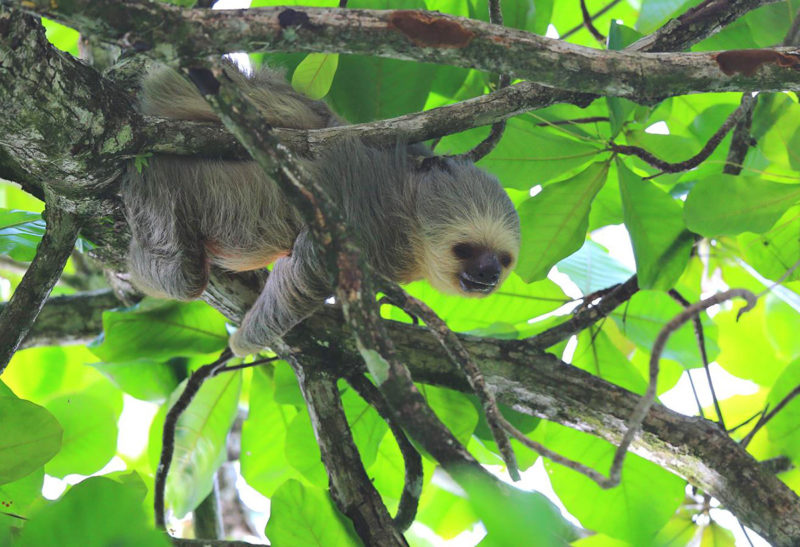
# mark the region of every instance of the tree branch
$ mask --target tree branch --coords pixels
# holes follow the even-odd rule
[[[368,545],[407,545],[401,530],[395,526],[379,494],[368,477],[353,439],[342,405],[335,378],[322,367],[307,367],[302,365],[297,357],[290,354],[289,361],[294,370],[307,405],[310,417],[329,479],[331,494],[341,512],[352,520],[359,536]]]
[[[679,53],[640,53],[631,51],[604,51],[579,46],[488,23],[431,12],[406,11],[346,10],[335,8],[293,8],[275,7],[241,11],[186,9],[140,0],[97,2],[81,0],[53,7],[48,0],[22,1],[2,0],[5,5],[31,7],[41,14],[79,29],[110,40],[130,39],[168,63],[181,59],[199,59],[228,51],[243,50],[256,52],[277,51],[331,52],[361,54],[438,63],[504,73],[561,89],[624,97],[644,104],[671,96],[696,92],[800,90],[800,55],[795,47],[740,51]],[[170,43],[177,32],[184,38],[170,48],[154,49],[157,43]]]
[[[78,219],[70,213],[48,205],[43,215],[46,222],[46,231],[37,249],[35,257],[11,298],[4,306],[0,315],[0,374],[5,369],[9,361],[27,335],[44,304],[46,299],[59,277],[74,247],[80,227]]]

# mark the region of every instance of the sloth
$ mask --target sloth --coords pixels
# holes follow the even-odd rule
[[[211,265],[236,272],[274,266],[262,291],[232,337],[229,346],[239,357],[259,351],[313,312],[332,294],[334,288],[303,219],[255,162],[155,154],[143,169],[127,168],[121,192],[132,235],[129,252],[129,267],[133,284],[145,294],[186,301],[197,298],[205,291]],[[375,146],[349,138],[313,156],[300,159],[305,172],[327,191],[358,239],[366,262],[377,272],[401,284],[424,278],[438,291],[475,298],[489,295],[501,285],[517,261],[520,240],[519,221],[515,208],[496,179],[465,159],[435,156],[422,145]],[[267,125],[312,130],[342,123],[323,101],[314,101],[295,91],[281,76],[268,68],[248,77],[229,65],[225,70],[258,109]],[[142,81],[140,108],[143,114],[180,120],[219,121],[214,113],[193,85],[169,68],[161,67],[150,70]]]

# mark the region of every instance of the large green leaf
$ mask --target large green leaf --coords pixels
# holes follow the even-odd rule
[[[781,184],[755,177],[717,174],[699,181],[688,195],[684,209],[686,224],[691,230],[708,237],[724,235],[733,235],[748,231],[759,233],[768,231],[781,216],[800,199],[800,184]]]
[[[170,545],[166,535],[150,527],[142,503],[141,493],[136,489],[104,477],[91,477],[74,486],[58,502],[46,506],[33,515],[24,527],[15,545],[22,547],[37,547],[45,545],[56,545],[63,547],[115,546],[120,547],[166,547]]]
[[[42,504],[44,500],[41,493],[44,479],[44,467],[39,467],[38,469],[15,481],[0,486],[0,528],[0,545],[11,545],[11,535],[26,522],[11,515],[16,515],[20,517],[29,518],[38,505]]]
[[[227,345],[226,319],[207,304],[200,301],[185,303],[147,299],[136,306],[122,310],[107,311],[103,313],[104,334],[90,345],[90,349],[101,359],[107,362],[124,362],[144,358],[165,360],[177,356],[208,354],[220,351]]]
[[[684,497],[685,481],[636,455],[628,452],[623,466],[620,485],[612,489],[604,490],[586,476],[560,465],[546,460],[545,464],[555,491],[570,513],[574,515],[588,528],[637,545],[650,545],[654,536],[672,516]],[[548,421],[544,427],[540,426],[532,436],[560,454],[573,458],[607,475],[616,448],[605,441]]]
[[[587,240],[578,252],[574,253],[557,264],[559,272],[566,274],[578,287],[583,294],[587,295],[599,290],[604,289],[619,283],[623,283],[635,273],[611,256],[603,246],[591,240]]]
[[[376,461],[378,449],[382,440],[388,432],[388,426],[373,407],[365,402],[353,389],[348,389],[344,381],[340,380],[339,387],[342,394],[342,404],[363,464],[367,469]]]
[[[487,477],[464,469],[456,475],[459,485],[465,489],[472,507],[487,529],[487,536],[481,544],[486,547],[520,545],[541,547],[562,546],[568,541],[576,537],[572,526],[565,521],[557,507],[540,492],[527,492],[505,485],[501,486]]]
[[[588,139],[580,140],[572,137],[568,132],[545,127],[537,127],[534,120],[527,118],[512,118],[508,122],[502,139],[493,151],[478,163],[479,165],[498,177],[504,186],[527,191],[534,186],[560,177],[594,160],[603,150],[599,144]],[[453,153],[462,152],[475,146],[486,136],[488,129],[478,128],[444,138],[436,149],[439,153]]]
[[[467,331],[481,329],[484,333],[500,325],[513,325],[552,312],[569,301],[561,288],[553,282],[546,279],[530,284],[525,283],[516,275],[512,273],[501,287],[490,296],[483,298],[468,299],[458,296],[440,294],[426,282],[414,282],[405,288],[412,295],[422,300],[434,310],[447,324],[453,331]],[[392,306],[383,306],[382,311],[383,316],[398,321],[410,321],[408,315],[401,310]]]
[[[541,192],[524,203],[519,209],[522,237],[522,245],[516,271],[525,281],[536,281],[546,277],[552,266],[562,259],[580,249],[585,239],[588,225],[588,216],[593,198],[605,182],[609,164],[603,162],[596,162],[577,175],[569,179],[548,185]]]
[[[7,255],[16,260],[28,262],[32,260],[45,229],[45,224],[40,214],[24,211],[4,209],[0,209],[0,254]]]
[[[95,389],[61,395],[47,402],[45,406],[56,418],[64,430],[62,447],[58,454],[45,465],[47,474],[61,478],[68,474],[75,473],[89,475],[98,471],[107,464],[115,454],[118,434],[117,421],[121,412],[122,396],[119,391],[106,389]]]
[[[723,311],[714,316],[714,322],[718,329],[718,343],[721,351],[715,360],[727,371],[740,378],[750,380],[764,386],[771,386],[790,359],[779,357],[776,352],[767,335],[767,311],[763,302],[737,319],[738,305],[732,309]]]
[[[275,492],[271,499],[270,518],[266,528],[266,534],[272,544],[277,545],[317,546],[322,547],[334,545],[343,547],[361,545],[351,527],[346,525],[343,518],[334,507],[330,499],[323,491],[307,487],[295,480],[289,480]]]
[[[225,373],[205,381],[197,394],[177,422],[173,458],[167,479],[165,499],[179,519],[192,511],[212,490],[214,474],[225,459],[227,434],[236,416],[242,381],[242,372]],[[163,427],[163,416],[153,422],[152,428],[160,440]],[[185,387],[185,381],[175,390],[168,406],[172,406]],[[151,442],[151,451],[157,457],[161,442]]]
[[[294,89],[313,99],[320,99],[324,97],[330,89],[338,64],[339,54],[310,53],[296,68],[293,73],[291,82]]]
[[[615,347],[607,335],[603,332],[594,332],[588,329],[578,334],[578,343],[571,364],[589,372],[607,381],[639,394],[643,394],[646,388],[647,383],[641,373],[636,369],[619,349]]]
[[[299,476],[286,458],[286,448],[288,428],[298,411],[295,406],[275,402],[275,388],[273,381],[265,367],[260,367],[254,371],[250,388],[249,411],[248,418],[243,422],[241,442],[241,472],[246,481],[263,495],[271,497],[277,488],[289,478]]]
[[[768,279],[776,280],[782,277],[797,261],[800,256],[800,239],[797,235],[800,231],[800,206],[793,206],[777,221],[773,227],[763,234],[743,233],[736,238],[742,254],[747,263]],[[790,281],[800,279],[800,269],[795,269],[786,280]]]
[[[140,359],[128,362],[92,363],[91,366],[99,371],[108,378],[123,391],[136,398],[147,401],[162,402],[172,393],[179,382],[187,373],[187,360],[180,358],[174,358],[167,362],[163,362],[151,359]]]
[[[461,443],[466,445],[478,422],[478,412],[469,399],[463,394],[454,390],[427,385],[422,385],[420,389],[427,401],[438,417]]]
[[[639,291],[630,300],[626,306],[618,308],[612,315],[621,332],[645,351],[649,353],[659,333],[668,322],[681,312],[683,308],[665,293],[653,291]],[[662,354],[663,358],[675,360],[686,368],[703,366],[692,324],[689,321],[671,335]],[[705,341],[709,359],[713,361],[719,350],[716,341],[718,331],[706,315],[701,315],[704,328]],[[696,300],[685,293],[683,296],[691,301]]]
[[[666,290],[672,288],[686,267],[693,242],[693,237],[686,229],[683,221],[681,208],[675,200],[651,183],[643,180],[628,169],[622,162],[618,161],[619,182],[626,228],[629,232],[636,260],[639,287],[645,289],[659,289]]]
[[[44,408],[29,401],[9,396],[0,396],[0,485],[15,481],[31,473],[51,459],[61,448],[63,430],[54,416]]]
[[[289,425],[286,433],[285,454],[285,460],[310,483],[319,488],[324,489],[328,483],[328,477],[322,463],[320,450],[315,436],[308,412],[304,409],[297,414]]]

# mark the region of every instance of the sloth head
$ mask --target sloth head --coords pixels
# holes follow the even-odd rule
[[[488,296],[500,286],[516,263],[519,250],[520,232],[518,215],[508,196],[495,178],[482,171],[469,161],[438,158],[432,158],[436,163],[418,171],[421,177],[416,204],[416,215],[420,230],[420,246],[423,254],[420,274],[439,291],[471,297]]]

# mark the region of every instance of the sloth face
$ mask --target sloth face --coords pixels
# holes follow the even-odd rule
[[[460,267],[456,275],[459,291],[476,296],[485,296],[495,290],[508,273],[513,261],[512,252],[505,250],[500,251],[476,244],[463,242],[453,245],[451,250],[453,255],[460,263]]]

